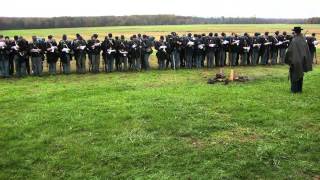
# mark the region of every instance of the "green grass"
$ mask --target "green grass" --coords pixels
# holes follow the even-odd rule
[[[221,84],[211,85],[206,84],[207,79],[218,71],[197,70],[155,71],[136,73],[119,73],[92,75],[75,75],[65,76],[61,75],[41,78],[30,77],[23,79],[0,80],[0,179],[189,179],[311,179],[320,175],[320,111],[320,92],[319,66],[311,73],[306,74],[303,94],[294,95],[289,93],[289,83],[287,79],[287,67],[283,66],[255,67],[236,68],[237,73],[249,75],[253,80],[244,84],[236,83],[226,86]]]

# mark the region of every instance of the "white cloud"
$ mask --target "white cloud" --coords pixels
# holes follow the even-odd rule
[[[0,16],[15,17],[28,17],[26,16],[39,17],[66,16],[90,16],[113,15],[128,15],[139,14],[143,15],[148,14],[170,14],[190,16],[211,17],[218,17],[222,16],[231,17],[250,17],[254,16],[258,17],[275,18],[304,18],[320,16],[320,11],[316,8],[320,6],[320,0],[306,0],[298,2],[295,2],[291,0],[270,0],[266,1],[258,0],[243,0],[239,1],[231,0],[196,0],[192,1],[180,0],[110,0],[105,1],[101,0],[90,0],[86,1],[82,0],[55,0],[51,1],[35,0],[22,1],[20,0],[10,0],[8,1],[1,1],[1,7]]]

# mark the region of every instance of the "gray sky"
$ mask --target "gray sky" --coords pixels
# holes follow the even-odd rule
[[[305,0],[301,1],[287,0],[238,0],[194,0],[190,1],[184,0],[104,0],[90,0],[86,1],[82,0],[53,0],[49,1],[39,0],[2,0],[1,5],[0,16],[13,17],[42,17],[65,16],[91,16],[114,15],[128,15],[163,14],[171,14],[188,16],[211,17],[218,17],[222,16],[229,17],[254,17],[252,16],[270,18],[306,18],[320,16],[320,0]]]

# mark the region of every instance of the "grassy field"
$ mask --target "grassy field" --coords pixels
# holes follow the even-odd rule
[[[46,38],[50,34],[55,36],[56,39],[60,40],[63,34],[67,34],[69,38],[74,39],[76,33],[80,33],[85,39],[89,39],[94,32],[100,35],[99,39],[103,39],[107,34],[111,32],[116,36],[125,35],[127,38],[133,34],[137,34],[138,33],[151,35],[157,38],[161,35],[165,35],[169,33],[174,31],[181,35],[186,34],[189,32],[194,33],[203,33],[216,32],[220,33],[223,32],[228,33],[234,32],[239,34],[243,34],[245,32],[249,33],[252,35],[256,32],[262,32],[269,31],[271,34],[277,30],[282,31],[286,31],[291,34],[291,29],[296,25],[272,24],[247,25],[239,24],[236,25],[173,25],[151,26],[129,26],[107,27],[99,27],[69,28],[47,29],[14,30],[0,31],[0,34],[7,35],[12,37],[15,35],[21,35],[30,40],[31,40],[32,35],[35,35]],[[307,34],[313,33],[317,33],[317,38],[320,38],[320,25],[300,25],[308,32]]]
[[[274,67],[236,68],[236,72],[250,76],[252,80],[244,84],[237,83],[229,85],[208,85],[205,81],[219,70],[199,70],[155,71],[136,73],[115,73],[111,74],[56,76],[41,78],[30,77],[19,80],[18,79],[0,80],[0,179],[59,179],[63,178],[80,179],[209,179],[306,179],[319,178],[320,172],[320,111],[320,92],[319,66],[305,77],[304,94],[293,95],[289,93],[289,85],[286,66],[276,66]]]

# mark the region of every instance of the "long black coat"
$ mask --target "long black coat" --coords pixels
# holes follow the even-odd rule
[[[312,71],[312,58],[310,53],[309,48],[306,42],[306,39],[302,34],[295,36],[290,44],[287,52],[285,58],[285,63],[289,65],[290,66],[291,80],[293,81],[297,81],[304,76],[304,72]]]

